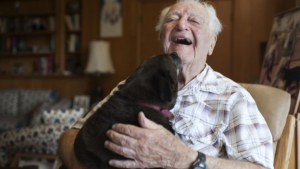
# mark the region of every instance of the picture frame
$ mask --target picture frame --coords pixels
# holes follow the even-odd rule
[[[88,110],[90,106],[90,96],[86,95],[76,95],[75,97],[74,95],[73,105],[73,109],[75,109],[84,108],[85,112],[88,111]]]
[[[298,112],[300,85],[300,8],[296,8],[275,16],[273,20],[273,23],[268,42],[262,65],[259,83],[265,85],[272,86],[286,91],[291,94],[291,105],[289,113],[294,115]]]
[[[58,155],[39,154],[33,154],[21,153],[17,153],[14,157],[12,162],[10,166],[11,168],[15,168],[17,167],[19,168],[34,169],[38,168],[37,169],[41,168],[46,169],[58,169],[59,167],[59,163],[60,163]]]
[[[100,4],[101,8],[100,13],[100,37],[103,38],[111,38],[122,37],[123,33],[123,26],[122,7],[122,0],[100,0]]]

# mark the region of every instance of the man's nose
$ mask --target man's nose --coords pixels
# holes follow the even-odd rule
[[[177,27],[176,25],[177,30],[181,31],[188,30],[188,23],[186,19],[182,18],[179,20],[178,19]]]

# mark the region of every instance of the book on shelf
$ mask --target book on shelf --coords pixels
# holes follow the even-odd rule
[[[49,44],[45,45],[30,44],[30,45],[26,43],[26,38],[22,37],[14,36],[7,37],[3,36],[0,36],[0,52],[6,52],[11,53],[24,52],[43,53],[48,53],[55,50],[55,37],[54,35],[50,38],[52,38]]]
[[[55,17],[52,16],[48,18],[49,20],[49,31],[55,31]]]
[[[0,52],[6,52],[6,38],[4,37],[0,37]]]
[[[75,14],[73,15],[74,29],[77,31],[81,30],[80,29],[80,15],[79,14]]]
[[[74,14],[72,15],[65,15],[65,20],[67,27],[69,31],[79,31],[81,29],[80,26],[80,14]]]
[[[33,17],[25,16],[23,17],[0,17],[0,33],[11,32],[22,32],[41,31],[46,30],[51,31],[55,31],[55,18],[54,16],[46,17]]]
[[[80,61],[78,58],[68,58],[65,63],[65,69],[64,73],[69,75],[71,74],[75,74],[80,73],[81,66]]]
[[[51,35],[50,47],[50,51],[55,51],[55,45],[56,43],[55,42],[56,38],[55,40],[55,35]]]
[[[36,59],[34,66],[34,71],[33,73],[37,75],[51,75],[55,70],[54,59],[53,55],[48,55],[50,56],[41,57],[38,59]]]
[[[7,26],[7,22],[6,18],[0,18],[0,33],[3,33],[7,31],[7,28],[6,30]]]
[[[12,42],[11,44],[12,41],[10,37],[9,37],[7,38],[6,39],[6,51],[11,51],[12,47]]]
[[[68,52],[72,52],[70,53],[78,51],[79,47],[79,36],[76,34],[72,34],[69,36],[68,45]]]

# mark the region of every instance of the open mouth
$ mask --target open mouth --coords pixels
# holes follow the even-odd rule
[[[192,44],[192,41],[190,39],[186,38],[175,38],[173,41],[177,44],[190,45]]]

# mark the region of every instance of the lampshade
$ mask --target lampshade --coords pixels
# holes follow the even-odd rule
[[[93,41],[90,43],[89,50],[89,57],[87,66],[86,71],[86,73],[99,73],[103,74],[108,73],[114,73],[114,68],[111,59],[110,50],[110,46],[109,42],[103,41],[99,40],[101,41]]]

